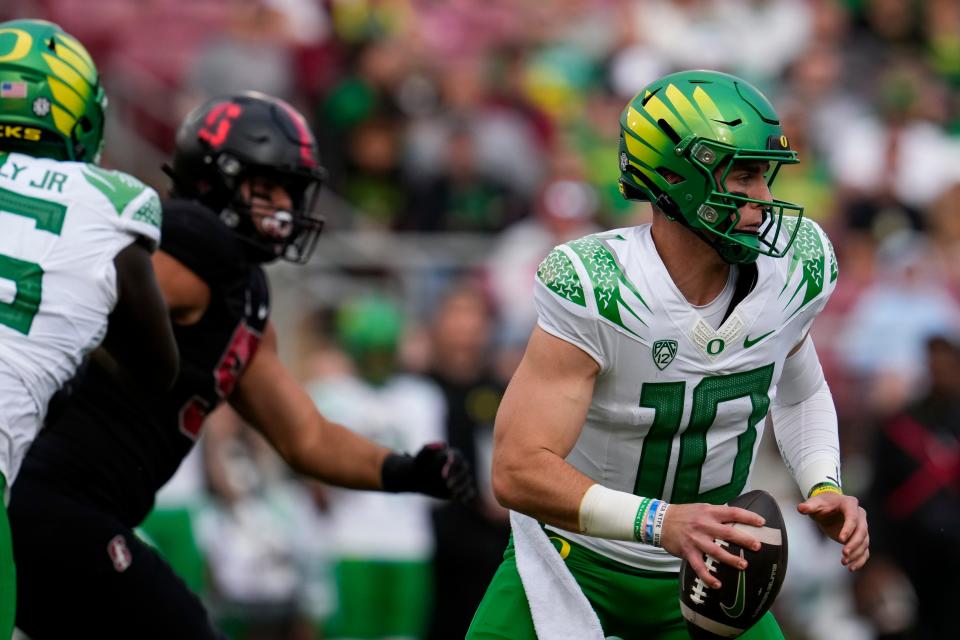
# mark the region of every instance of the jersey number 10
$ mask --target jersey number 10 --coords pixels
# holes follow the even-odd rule
[[[15,282],[15,293],[11,301],[0,300],[0,323],[25,335],[29,333],[34,318],[39,310],[42,294],[42,283],[44,271],[40,264],[16,258],[0,253],[0,279]],[[66,214],[66,206],[61,204],[20,194],[0,188],[0,218],[10,214],[34,220],[37,231],[42,231],[60,235]],[[31,246],[26,241],[21,246]]]
[[[679,458],[669,501],[679,503],[704,502],[722,505],[740,494],[745,485],[752,460],[758,425],[766,416],[770,405],[769,390],[775,365],[771,364],[754,370],[726,375],[704,377],[694,389],[691,416],[687,427],[680,437]],[[683,415],[686,382],[644,383],[641,389],[640,406],[655,409],[655,417],[643,445],[634,491],[637,495],[663,497],[672,445]],[[707,456],[707,432],[715,422],[720,403],[748,397],[752,408],[744,431],[737,439],[737,449],[728,483],[702,493],[700,489],[703,466]]]

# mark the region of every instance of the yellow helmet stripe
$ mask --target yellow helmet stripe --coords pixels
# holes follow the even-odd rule
[[[702,121],[709,131],[710,123],[700,110],[696,108],[682,92],[674,85],[670,83],[665,92],[665,96],[688,126],[691,121],[698,119]]]
[[[689,126],[677,112],[669,107],[660,99],[659,95],[653,95],[647,102],[644,108],[649,115],[656,121],[662,119],[669,123],[676,130],[676,123],[682,124],[689,130]],[[686,131],[678,130],[675,132],[682,138]]]
[[[91,85],[74,69],[56,57],[46,53],[42,56],[47,63],[55,77],[63,82],[79,95],[82,99],[87,100],[91,97]]]
[[[78,118],[83,114],[85,106],[85,100],[74,91],[70,87],[54,77],[48,77],[47,79],[53,98],[74,117]]]
[[[626,120],[627,127],[626,131],[638,137],[644,143],[649,146],[654,150],[672,145],[670,140],[648,115],[637,110],[631,106],[628,110]]]
[[[57,49],[57,56],[67,63],[83,76],[89,84],[94,85],[97,83],[97,74],[94,63],[89,54],[77,40],[66,34],[58,34],[56,37],[58,42],[61,46]]]
[[[635,161],[650,166],[655,166],[659,164],[658,159],[662,155],[657,151],[652,149],[641,141],[629,136],[624,137],[627,152]],[[653,125],[646,125],[651,127]]]
[[[693,98],[703,114],[708,118],[712,120],[724,120],[724,119],[718,108],[709,95],[702,87],[698,86],[693,93]]]
[[[77,119],[58,105],[55,104],[51,106],[51,111],[56,128],[62,133],[69,138],[77,121]]]

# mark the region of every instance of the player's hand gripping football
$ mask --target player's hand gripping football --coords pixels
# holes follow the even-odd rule
[[[446,443],[439,442],[426,445],[414,456],[394,453],[388,456],[384,462],[382,470],[382,483],[384,491],[395,492],[417,492],[439,498],[447,498],[463,503],[468,503],[476,497],[476,490],[469,464],[459,450],[449,447]]]
[[[761,544],[744,529],[735,528],[731,525],[738,522],[757,527],[764,526],[765,520],[757,514],[741,508],[701,503],[687,504],[671,504],[665,516],[662,537],[662,547],[674,556],[687,560],[689,565],[708,587],[717,589],[722,585],[715,575],[708,570],[702,555],[707,554],[718,561],[739,569],[746,568],[747,562],[738,556],[734,556],[713,540],[721,540],[735,543],[746,549],[759,550]]]
[[[855,497],[830,492],[817,495],[798,505],[798,511],[814,520],[822,531],[829,537],[843,545],[841,563],[851,571],[856,571],[864,566],[869,558],[869,536],[866,512],[859,504]]]

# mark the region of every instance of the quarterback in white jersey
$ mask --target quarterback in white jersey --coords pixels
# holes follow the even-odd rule
[[[657,79],[630,102],[621,116],[620,185],[624,197],[653,203],[653,224],[591,235],[554,248],[539,267],[535,289],[538,323],[500,406],[496,423],[492,484],[499,501],[512,510],[513,540],[468,632],[467,638],[601,637],[678,639],[688,637],[677,597],[677,573],[683,558],[708,588],[721,587],[703,555],[742,570],[746,561],[724,549],[730,542],[755,551],[761,543],[737,523],[758,527],[764,522],[756,513],[724,504],[745,492],[766,417],[771,413],[782,455],[806,499],[797,508],[843,545],[841,562],[851,570],[859,569],[870,555],[865,512],[840,487],[836,412],[808,331],[835,286],[839,271],[830,241],[816,223],[803,219],[801,206],[773,199],[770,188],[781,166],[798,162],[770,104],[760,92],[740,78],[711,71],[687,71]],[[784,637],[768,611],[741,638],[775,640]],[[538,523],[545,527],[559,554],[543,543]]]
[[[691,305],[672,282],[652,240],[651,224],[589,236],[555,248],[540,267],[535,292],[540,329],[580,348],[597,362],[599,370],[583,429],[566,462],[606,487],[643,496],[661,497],[669,502],[722,504],[741,494],[748,482],[754,456],[788,354],[803,340],[815,316],[825,304],[837,278],[836,262],[828,239],[814,222],[802,219],[796,240],[783,260],[761,255],[756,262],[756,286],[728,315],[724,315],[734,294],[739,268],[734,266],[721,294],[705,308]],[[604,539],[567,531],[569,538],[604,555],[642,569],[677,571],[681,560],[652,545]],[[837,469],[832,462],[824,471],[834,477]]]

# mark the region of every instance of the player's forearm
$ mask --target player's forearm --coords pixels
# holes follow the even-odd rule
[[[289,464],[298,472],[330,484],[346,488],[376,490],[381,489],[381,476],[383,464],[390,450],[375,443],[338,424],[323,420],[294,450],[284,456]]]
[[[542,522],[573,531],[580,531],[579,510],[581,501],[588,488],[594,484],[593,480],[578,471],[555,453],[545,449],[526,452],[508,450],[495,452],[492,478],[495,497],[504,507],[527,514]]]

